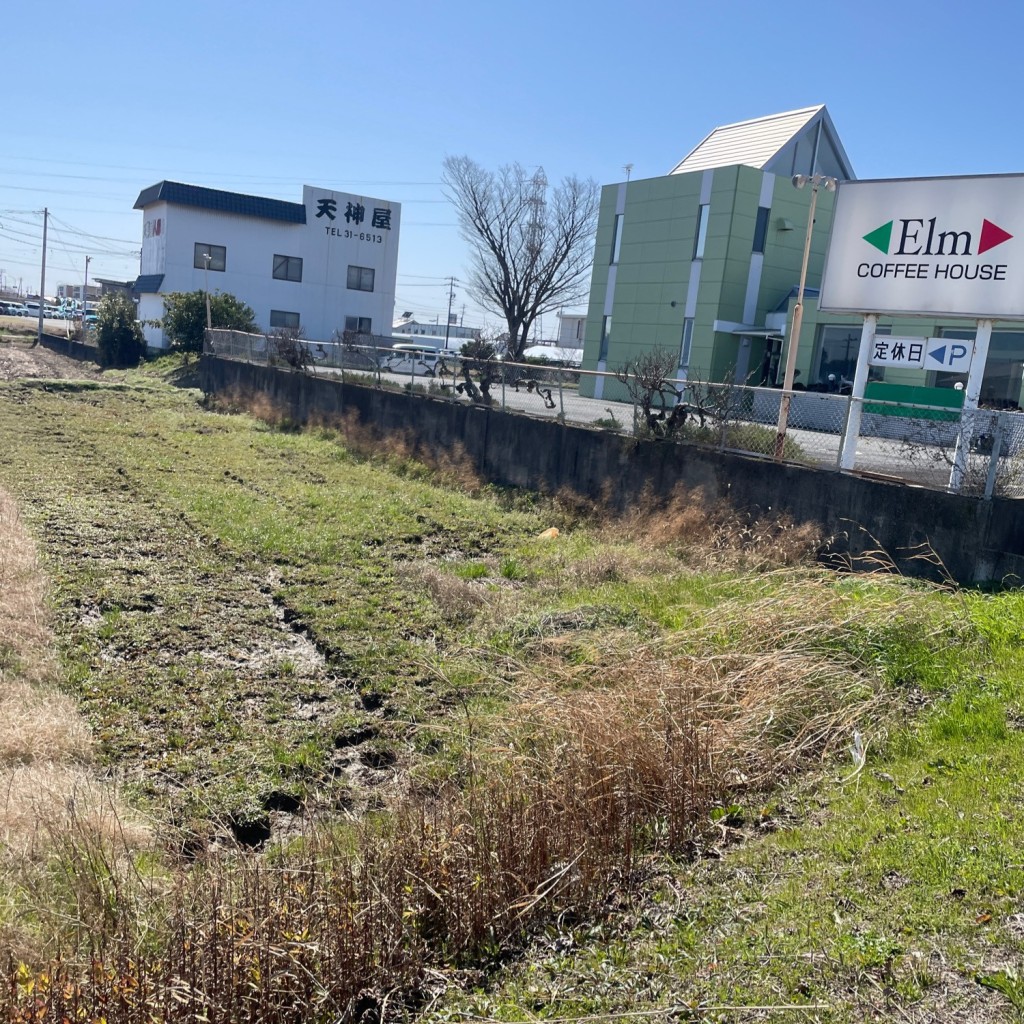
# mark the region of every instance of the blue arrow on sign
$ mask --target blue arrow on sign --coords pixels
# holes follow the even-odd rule
[[[931,350],[928,354],[930,358],[935,358],[942,364],[944,364],[945,358],[946,346],[941,346],[941,347]]]

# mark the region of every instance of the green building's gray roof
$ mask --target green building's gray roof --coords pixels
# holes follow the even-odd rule
[[[818,105],[718,127],[671,170],[671,175],[734,165],[743,165],[787,175],[798,173],[824,173],[843,179],[855,178],[854,172],[824,105]]]

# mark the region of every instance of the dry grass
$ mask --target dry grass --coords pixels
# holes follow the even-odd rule
[[[6,669],[13,661],[21,661],[20,673],[29,678],[38,678],[52,672],[52,666],[45,656],[47,635],[45,624],[44,591],[33,544],[21,526],[17,507],[9,496],[0,491],[0,670]]]
[[[709,568],[728,566],[746,570],[771,570],[784,566],[806,564],[817,555],[826,541],[820,529],[813,524],[793,522],[788,516],[758,515],[736,509],[726,501],[708,501],[700,489],[692,490],[679,486],[664,503],[643,494],[631,512],[608,522],[608,526],[619,538],[637,545],[673,553],[694,567]]]
[[[426,562],[415,562],[399,566],[397,577],[407,586],[424,590],[436,605],[446,622],[454,626],[463,626],[471,622],[478,613],[489,601],[485,584],[463,579],[441,571]]]
[[[18,678],[8,678],[7,672],[0,672],[3,688],[0,694],[0,765],[14,765],[38,762],[86,761],[90,758],[92,740],[88,728],[79,716],[75,701],[41,683],[30,683]]]

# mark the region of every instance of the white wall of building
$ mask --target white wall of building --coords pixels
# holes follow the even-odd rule
[[[559,322],[558,345],[564,347],[574,349],[583,347],[586,323],[586,314],[565,314],[559,313]]]
[[[305,185],[302,195],[307,218],[304,224],[225,212],[177,203],[154,202],[143,210],[142,275],[163,274],[160,293],[201,290],[229,292],[252,307],[259,327],[270,329],[272,310],[298,314],[304,336],[311,340],[329,340],[336,331],[345,330],[347,316],[369,320],[372,333],[390,335],[394,309],[400,222],[400,204]],[[223,272],[196,266],[196,245],[223,247],[226,251]],[[274,279],[274,255],[301,258],[301,282]],[[373,270],[372,292],[347,287],[349,265]],[[164,307],[158,295],[142,294],[139,310],[141,320],[159,319]],[[147,342],[157,348],[165,345],[161,329],[146,328]]]

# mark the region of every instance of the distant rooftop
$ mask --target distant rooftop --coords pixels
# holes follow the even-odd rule
[[[306,223],[306,212],[303,204],[164,180],[142,191],[134,205],[134,209],[142,209],[159,201],[245,216],[301,224]]]
[[[822,173],[845,179],[856,177],[825,106],[819,105],[717,127],[669,172],[675,174],[736,165],[749,166],[779,174]]]

